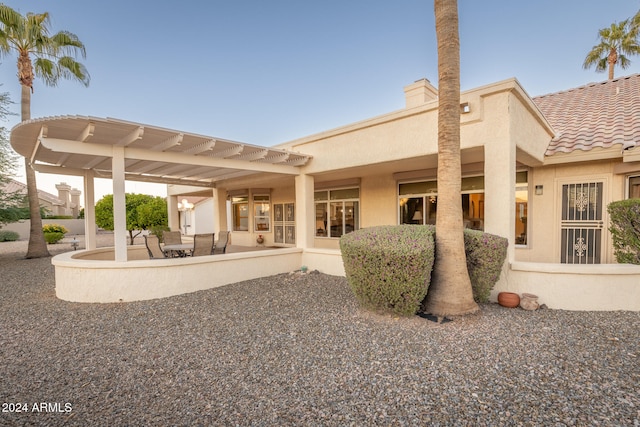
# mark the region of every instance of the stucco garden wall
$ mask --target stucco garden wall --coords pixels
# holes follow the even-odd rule
[[[85,234],[85,230],[84,219],[42,219],[43,224],[57,224],[62,225],[69,231],[68,235],[81,235]],[[2,230],[13,231],[19,234],[21,240],[28,239],[30,232],[30,220],[26,220],[18,222],[6,224],[1,228]]]

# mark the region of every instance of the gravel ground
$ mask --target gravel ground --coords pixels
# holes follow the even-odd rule
[[[54,294],[54,272],[49,259],[24,260],[26,242],[0,243],[0,362],[1,425],[94,426],[216,425],[227,426],[372,426],[489,426],[640,426],[640,313],[505,309],[495,304],[482,304],[480,313],[439,324],[417,317],[400,319],[359,310],[344,279],[318,273],[279,275],[167,299],[119,304],[82,304],[59,301]],[[50,249],[53,254],[69,248],[56,245]]]

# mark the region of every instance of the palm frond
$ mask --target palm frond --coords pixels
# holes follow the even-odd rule
[[[74,58],[66,56],[59,59],[58,66],[59,76],[64,78],[68,80],[74,80],[78,81],[82,83],[86,86],[88,86],[90,81],[90,77],[84,65],[75,60]]]
[[[38,57],[33,61],[34,71],[35,75],[43,80],[46,85],[53,87],[57,85],[59,74],[57,67],[55,62],[47,58]]]
[[[83,58],[86,58],[86,50],[84,45],[75,34],[65,31],[60,31],[50,38],[55,46],[59,53],[67,56],[76,54],[79,52]]]

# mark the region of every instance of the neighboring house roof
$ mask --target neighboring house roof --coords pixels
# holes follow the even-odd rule
[[[640,145],[640,73],[598,83],[591,83],[577,88],[533,98],[533,100],[556,132],[544,155],[550,156],[556,153],[569,153],[577,150],[588,151],[596,147],[607,148],[619,143],[624,148]]]
[[[26,184],[10,179],[3,189],[7,194],[13,193],[17,193],[27,195],[27,188]],[[58,197],[54,195],[38,189],[38,195],[39,199],[55,205],[63,206],[65,202]]]

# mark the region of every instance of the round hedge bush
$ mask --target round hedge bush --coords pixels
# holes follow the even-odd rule
[[[369,309],[406,316],[410,316],[417,313],[423,300],[427,293],[433,266],[435,250],[434,233],[436,229],[432,226],[410,225],[399,225],[395,226],[381,226],[362,229],[343,235],[340,240],[343,262],[348,282],[361,306]]]
[[[63,239],[65,234],[69,231],[63,225],[51,223],[52,224],[45,224],[43,227],[43,231],[46,242],[50,244],[54,244]]]

